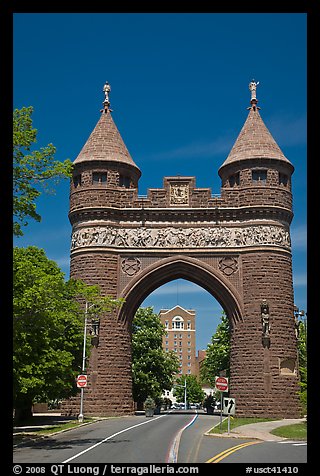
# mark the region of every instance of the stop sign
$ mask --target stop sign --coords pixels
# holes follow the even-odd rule
[[[215,380],[215,384],[217,389],[221,391],[226,392],[228,391],[228,378],[224,377],[216,377]]]
[[[77,378],[77,386],[78,388],[82,388],[87,386],[87,375],[79,375]]]

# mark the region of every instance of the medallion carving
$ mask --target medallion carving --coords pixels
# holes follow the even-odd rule
[[[121,264],[121,268],[123,273],[129,276],[133,276],[140,271],[141,267],[141,261],[137,258],[130,257],[122,260]]]
[[[232,257],[225,257],[219,260],[219,268],[226,276],[230,276],[236,272],[238,271],[238,262],[236,258]]]

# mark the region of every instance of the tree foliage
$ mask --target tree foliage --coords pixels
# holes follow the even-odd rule
[[[202,389],[201,384],[198,379],[195,375],[183,375],[177,379],[174,386],[174,395],[177,399],[178,402],[184,402],[184,386],[186,380],[186,385],[187,391],[186,393],[187,403],[198,403],[202,402],[205,396],[205,393]]]
[[[49,183],[57,183],[62,178],[67,178],[71,176],[72,166],[72,162],[68,159],[63,162],[54,160],[54,156],[56,149],[51,143],[37,150],[31,150],[33,146],[37,141],[37,131],[33,126],[32,117],[33,107],[24,107],[21,109],[15,109],[13,113],[13,210],[14,217],[13,230],[14,235],[19,236],[23,236],[22,226],[26,226],[29,218],[33,219],[39,222],[42,217],[37,213],[35,201],[41,193],[39,189],[39,185],[43,186],[48,188]]]
[[[138,404],[139,409],[148,396],[158,400],[164,390],[170,390],[172,386],[174,374],[178,371],[179,366],[179,362],[174,352],[166,353],[162,347],[162,338],[165,333],[165,330],[158,315],[154,313],[152,307],[138,309],[132,324],[132,361],[133,383],[133,398]]]
[[[202,380],[209,383],[213,386],[215,385],[215,377],[218,376],[221,371],[226,370],[226,375],[230,376],[230,328],[229,319],[223,311],[221,318],[221,321],[218,325],[215,334],[212,336],[211,341],[206,350],[206,357],[201,367],[200,371]]]
[[[302,413],[305,414],[307,413],[307,334],[306,323],[300,322],[299,326],[298,347],[299,368],[300,384],[300,390],[299,395],[302,408]]]
[[[99,291],[97,286],[87,286],[83,282],[74,280],[64,281],[64,275],[55,262],[48,259],[43,250],[36,247],[32,246],[26,248],[14,248],[13,259],[13,352],[13,381],[14,385],[13,396],[14,407],[21,418],[30,413],[32,403],[39,401],[46,402],[50,400],[66,398],[77,392],[75,385],[75,377],[81,371],[84,322],[84,311],[78,298],[85,300],[89,298],[98,300],[100,307],[95,312],[101,312],[119,304],[110,298],[99,298]]]

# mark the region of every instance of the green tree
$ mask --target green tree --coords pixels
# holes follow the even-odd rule
[[[81,370],[84,321],[84,312],[79,299],[98,299],[99,293],[97,286],[88,286],[80,281],[73,280],[65,281],[64,275],[55,262],[48,259],[43,250],[36,247],[31,246],[27,248],[14,248],[13,259],[13,375],[13,401],[17,419],[21,419],[31,416],[31,407],[34,402],[66,398],[77,392],[75,385],[75,377]],[[110,298],[103,298],[97,303],[101,306],[94,312],[98,313],[119,304]],[[88,337],[88,350],[90,342]]]
[[[186,381],[186,386],[187,390],[186,395],[187,399],[187,403],[198,403],[202,402],[205,396],[205,392],[203,390],[200,382],[195,375],[183,375],[177,379],[174,386],[174,396],[176,397],[178,402],[184,402],[184,391],[185,379]]]
[[[32,119],[33,107],[24,107],[21,109],[15,109],[13,113],[13,211],[14,218],[13,229],[14,236],[23,236],[22,226],[26,226],[29,218],[33,219],[39,222],[42,217],[37,213],[35,201],[41,193],[38,188],[40,184],[48,188],[48,184],[57,183],[62,178],[67,178],[71,176],[72,168],[72,162],[68,159],[63,162],[54,160],[54,155],[57,149],[51,144],[36,150],[31,150],[37,139],[37,131],[33,126]]]
[[[179,362],[174,352],[166,353],[162,347],[162,338],[165,333],[165,330],[158,315],[154,313],[152,307],[146,308],[139,308],[133,320],[132,327],[132,361],[133,383],[133,397],[137,404],[139,409],[143,409],[143,403],[146,399],[149,396],[156,400],[160,397],[164,390],[170,390],[172,386],[174,374],[178,371],[179,366]]]
[[[215,383],[215,376],[218,376],[222,370],[226,370],[226,375],[230,376],[230,327],[229,320],[224,311],[221,317],[221,321],[218,325],[215,334],[212,336],[211,341],[206,350],[206,357],[201,367],[200,371],[201,377],[203,382],[207,382],[214,387]]]
[[[307,340],[306,323],[299,322],[298,350],[299,362],[300,389],[299,393],[302,409],[302,413],[305,414],[307,413]]]

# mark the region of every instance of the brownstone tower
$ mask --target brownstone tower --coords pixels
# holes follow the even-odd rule
[[[100,119],[76,160],[70,195],[70,220],[73,227],[71,249],[71,277],[81,278],[90,284],[99,284],[105,294],[126,299],[122,309],[101,319],[99,333],[92,351],[88,368],[89,385],[85,392],[84,414],[119,414],[132,412],[131,369],[131,322],[138,307],[153,290],[174,279],[183,278],[200,285],[214,296],[225,309],[231,324],[231,362],[230,395],[236,398],[238,415],[290,417],[299,417],[297,353],[294,325],[292,271],[289,227],[292,217],[291,176],[294,168],[277,145],[262,120],[257,107],[256,84],[253,80],[250,84],[251,98],[248,117],[229,155],[218,171],[222,180],[221,197],[212,197],[210,188],[196,188],[195,177],[165,177],[162,189],[149,189],[147,197],[138,197],[138,182],[141,172],[132,159],[112,119],[108,94],[110,88],[107,83],[104,89],[106,97]],[[78,413],[78,405],[72,409]]]

